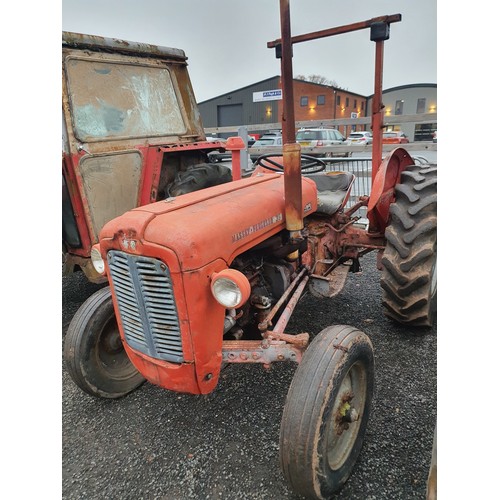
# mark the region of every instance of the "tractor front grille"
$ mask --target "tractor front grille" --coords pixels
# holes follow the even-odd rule
[[[120,317],[126,340],[129,346],[151,357],[177,363],[183,362],[182,344],[179,321],[169,269],[162,261],[154,258],[128,254],[120,251],[109,251],[107,257],[110,270],[111,279],[116,296]]]

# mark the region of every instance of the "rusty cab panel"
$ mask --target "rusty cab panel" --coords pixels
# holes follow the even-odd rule
[[[174,177],[177,172],[189,164],[206,162],[207,143],[187,69],[187,58],[183,50],[80,34],[63,32],[62,49],[62,120],[63,142],[62,148],[63,186],[63,251],[66,255],[65,270],[68,274],[78,265],[91,281],[99,281],[88,259],[92,245],[98,241],[98,234],[106,222],[135,207],[155,201],[165,195],[165,187]],[[171,148],[172,152],[165,154],[165,148]]]

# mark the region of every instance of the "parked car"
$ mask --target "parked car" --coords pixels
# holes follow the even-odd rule
[[[231,153],[226,151],[220,150],[215,150],[208,153],[209,162],[213,163],[217,162],[221,162],[225,159],[231,159]],[[220,142],[225,145],[227,141],[225,138],[217,137],[211,137],[207,136],[206,139],[209,142]]]
[[[339,145],[341,145],[347,140],[337,129],[315,128],[309,129],[302,129],[297,132],[296,140],[302,147],[321,147]],[[335,155],[330,152],[323,154],[312,154],[309,156],[315,156],[322,157],[320,156],[330,157]],[[348,156],[348,153],[343,153],[342,156]]]
[[[266,153],[251,151],[257,148],[277,147],[282,148],[282,136],[277,134],[272,134],[264,134],[249,148],[249,152],[251,160],[254,161],[260,156]]]
[[[228,151],[211,151],[208,155],[209,161],[213,163],[216,162],[221,162],[224,160],[230,160],[232,156],[232,153]],[[207,137],[207,141],[212,142],[219,141],[224,144],[228,141],[222,138],[215,137],[215,138],[211,137]],[[248,136],[248,149],[255,143],[255,138],[251,136]]]
[[[270,135],[264,134],[264,135],[260,137],[257,141],[255,141],[252,147],[256,147],[277,146],[282,146],[282,136],[274,135]]]
[[[433,143],[437,143],[437,131],[436,129],[433,133],[432,138]]]
[[[373,140],[373,134],[369,131],[360,131],[356,132],[352,132],[347,138],[347,143],[355,145],[368,145],[372,144]]]
[[[226,143],[226,139],[221,137],[213,136],[206,136],[206,141],[209,142],[217,142]]]
[[[409,139],[408,138],[404,133],[397,131],[391,131],[389,132],[385,132],[383,133],[382,142],[384,144],[398,144],[409,143]]]

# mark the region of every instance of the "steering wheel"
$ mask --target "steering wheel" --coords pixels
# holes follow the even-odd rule
[[[322,171],[326,169],[326,163],[318,158],[312,156],[306,155],[301,155],[301,172],[308,173],[316,173]],[[276,172],[284,172],[284,165],[270,158],[272,157],[276,157],[276,154],[266,154],[259,157],[256,162],[258,165],[266,169]],[[264,164],[264,159],[268,163]]]

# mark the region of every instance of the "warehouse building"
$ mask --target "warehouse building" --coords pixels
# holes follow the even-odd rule
[[[269,130],[266,124],[280,123],[282,114],[281,83],[281,76],[275,76],[270,78],[213,98],[202,102],[198,104],[205,129],[234,126],[262,125],[261,129],[253,131],[259,135]],[[335,87],[294,79],[295,121],[326,120],[356,116],[366,116],[367,97]],[[350,127],[340,131],[345,135],[350,132]],[[222,136],[232,134],[219,134]]]
[[[283,103],[280,76],[275,76],[198,103],[205,130],[211,130],[228,127],[235,127],[232,131],[215,131],[218,136],[227,137],[234,134],[240,126],[248,126],[251,133],[259,135],[276,127],[281,121]],[[320,121],[327,120],[346,137],[354,130],[370,130],[369,120],[361,124],[353,123],[353,119],[370,117],[372,96],[366,96],[333,86],[319,84],[294,78],[294,106],[296,122]],[[400,130],[406,133],[411,140],[430,140],[432,133],[436,128],[435,116],[429,116],[429,122],[419,123],[408,121],[402,117],[411,114],[421,114],[426,119],[428,113],[437,113],[436,84],[414,84],[383,90],[384,116],[402,116],[401,124],[390,120],[391,124],[386,127],[387,130]]]
[[[394,130],[403,132],[409,137],[410,142],[417,141],[431,141],[433,132],[437,129],[437,84],[429,83],[421,83],[394,87],[382,91],[382,101],[384,105],[384,119],[387,123],[391,117],[390,124],[384,129],[388,130]],[[373,95],[368,97],[368,116],[371,115]],[[406,121],[408,116],[413,117],[413,121]],[[401,121],[393,121],[400,117]]]

